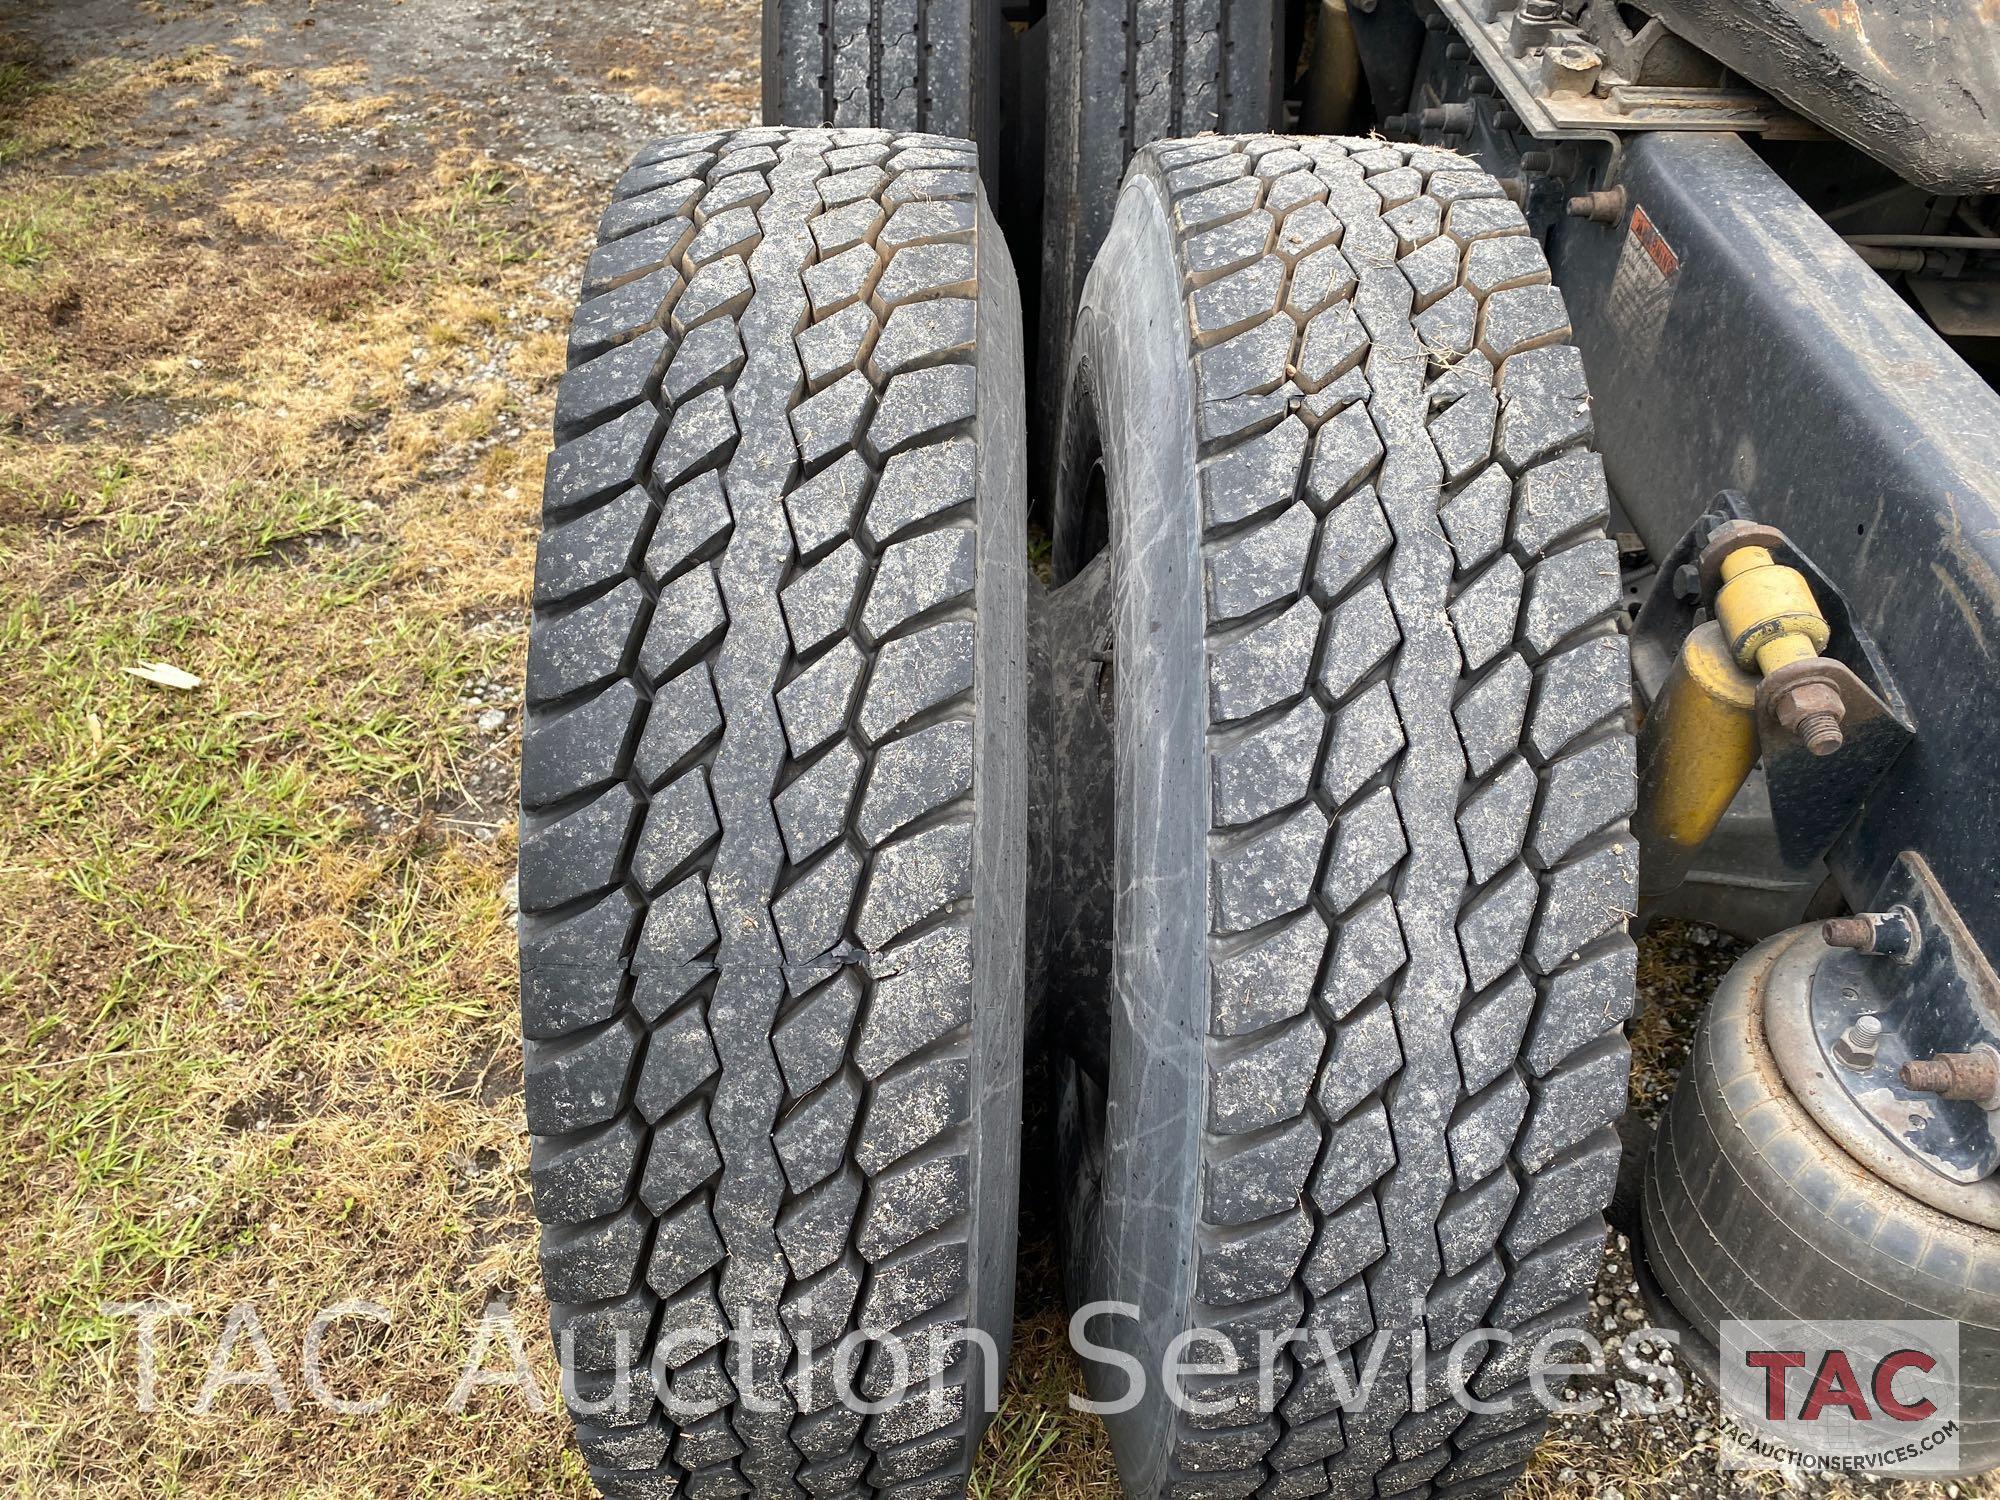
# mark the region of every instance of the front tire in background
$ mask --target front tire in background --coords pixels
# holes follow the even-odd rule
[[[1135,152],[1154,141],[1206,132],[1256,132],[1283,128],[1284,5],[1275,0],[1069,0],[1049,6],[1042,209],[1035,429],[1036,485],[1048,483],[1061,408],[1070,334],[1084,280],[1109,230],[1121,183]]]
[[[966,144],[878,131],[763,128],[663,140],[641,151],[605,213],[571,330],[536,564],[522,774],[520,941],[526,1101],[542,1267],[580,1445],[606,1495],[961,1493],[1009,1344],[1018,1159],[1025,857],[1025,562],[1020,318],[1014,279]],[[839,1377],[880,1409],[867,1416],[840,1398]]]
[[[1475,1416],[1449,1396],[1440,1356],[1415,1380],[1414,1336],[1438,1353],[1481,1326],[1525,1335],[1580,1324],[1599,1264],[1626,1094],[1625,1018],[1633,992],[1630,686],[1607,494],[1564,308],[1520,213],[1492,179],[1450,153],[1357,139],[1208,137],[1140,151],[1081,301],[1067,388],[1053,538],[1059,583],[1081,571],[1100,542],[1110,552],[1116,801],[1108,1058],[1072,1057],[1059,1107],[1070,1297],[1138,1309],[1091,1325],[1092,1338],[1137,1358],[1150,1384],[1135,1407],[1106,1417],[1129,1496],[1363,1495],[1497,1490],[1521,1470],[1546,1421],[1515,1355],[1475,1346],[1470,1386],[1488,1405]],[[1226,1351],[1237,1371],[1189,1379],[1193,1408],[1166,1398],[1161,1373],[1192,1337],[1195,1361]],[[1092,1363],[1093,1396],[1125,1396],[1123,1372]],[[1344,1410],[1342,1386],[1381,1357],[1380,1378]]]

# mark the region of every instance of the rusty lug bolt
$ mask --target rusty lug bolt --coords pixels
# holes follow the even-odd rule
[[[2000,1055],[1991,1047],[1983,1044],[1971,1052],[1945,1053],[1904,1063],[1898,1073],[1899,1081],[1908,1089],[1935,1094],[1944,1099],[1972,1101],[1990,1109],[2000,1102]]]
[[[1837,690],[1828,684],[1808,681],[1786,689],[1776,697],[1773,707],[1780,724],[1796,734],[1813,755],[1823,757],[1834,753],[1841,747],[1844,738],[1842,727],[1845,705]]]
[[[1626,195],[1622,185],[1607,189],[1595,191],[1570,198],[1567,207],[1569,216],[1609,225],[1619,223],[1625,217]]]
[[[1887,956],[1907,963],[1913,958],[1919,941],[1915,915],[1907,907],[1899,906],[1882,913],[1866,913],[1826,920],[1821,926],[1821,939],[1830,947],[1849,949],[1863,954]]]
[[[1833,1049],[1836,1061],[1853,1071],[1866,1071],[1874,1067],[1884,1027],[1880,1017],[1871,1013],[1862,1015],[1847,1027],[1835,1044]]]

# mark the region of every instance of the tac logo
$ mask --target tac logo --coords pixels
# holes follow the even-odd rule
[[[1948,1321],[1824,1321],[1724,1321],[1720,1354],[1723,1423],[1722,1464],[1725,1469],[1792,1467],[1815,1470],[1920,1474],[1951,1473],[1958,1470],[1958,1324]]]

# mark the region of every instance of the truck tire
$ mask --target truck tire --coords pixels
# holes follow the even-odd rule
[[[790,125],[868,126],[972,138],[988,157],[997,148],[1007,39],[997,0],[765,0],[763,11],[763,112],[765,121]],[[989,192],[995,183],[989,159]]]
[[[1109,228],[1120,185],[1134,153],[1150,142],[1209,131],[1256,132],[1283,127],[1283,6],[1275,0],[1074,0],[1049,6],[1040,309],[1038,322],[1037,481],[1046,477],[1059,418],[1070,331],[1085,276]]]
[[[1739,960],[1708,1007],[1649,1154],[1643,1192],[1644,1257],[1648,1271],[1705,1350],[1697,1366],[1712,1368],[1724,1319],[1953,1320],[1959,1323],[1960,1475],[1972,1475],[2000,1466],[2000,1235],[1923,1204],[1872,1174],[1831,1139],[1792,1095],[1764,1036],[1765,979],[1795,945],[1819,941],[1809,927],[1772,937]]]
[[[763,129],[665,139],[641,151],[604,216],[570,335],[536,565],[522,775],[520,937],[526,1104],[543,1271],[581,1447],[602,1490],[613,1497],[883,1488],[914,1496],[958,1494],[984,1423],[991,1368],[968,1331],[1009,1345],[1018,1156],[1026,760],[1022,373],[1017,290],[964,144],[876,131]],[[836,1374],[854,1372],[854,1390],[883,1409],[865,1417],[837,1400]]]
[[[1101,542],[1111,555],[1115,888],[1107,1062],[1067,1067],[1058,1118],[1070,1193],[1065,1247],[1073,1301],[1129,1305],[1086,1326],[1091,1338],[1138,1359],[1151,1384],[1134,1408],[1106,1416],[1129,1496],[1360,1495],[1498,1490],[1522,1468],[1546,1420],[1513,1353],[1478,1347],[1469,1384],[1496,1408],[1472,1416],[1443,1389],[1444,1358],[1413,1394],[1412,1332],[1438,1352],[1480,1325],[1526,1333],[1580,1323],[1598,1267],[1626,1094],[1636,852],[1626,828],[1635,788],[1618,567],[1580,367],[1540,249],[1495,181],[1450,153],[1350,138],[1204,138],[1140,151],[1081,304],[1068,387],[1054,533],[1058,578],[1076,576]],[[1234,1360],[1236,1371],[1187,1380],[1199,1411],[1177,1410],[1160,1387],[1176,1339],[1194,1362]],[[1381,1351],[1385,1373],[1362,1403],[1340,1412],[1336,1385]],[[1091,1362],[1092,1395],[1115,1401],[1128,1383],[1111,1360]],[[1263,1338],[1280,1344],[1269,1401],[1257,1387]]]

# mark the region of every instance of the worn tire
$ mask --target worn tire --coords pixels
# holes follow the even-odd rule
[[[1136,1409],[1107,1418],[1129,1496],[1351,1495],[1498,1489],[1521,1468],[1545,1421],[1513,1356],[1489,1358],[1472,1382],[1498,1413],[1411,1399],[1409,1336],[1419,1322],[1435,1351],[1477,1325],[1529,1330],[1580,1322],[1598,1266],[1626,1096],[1635,848],[1625,828],[1635,786],[1618,570],[1582,375],[1540,248],[1494,180],[1449,153],[1355,139],[1204,138],[1141,151],[1082,300],[1068,390],[1054,536],[1059,579],[1078,573],[1099,536],[1110,548],[1116,801],[1108,1064],[1067,1069],[1059,1135],[1071,1186],[1066,1245],[1072,1299],[1134,1303],[1139,1316],[1093,1324],[1091,1336],[1138,1358],[1152,1383]],[[1159,1393],[1168,1343],[1191,1329],[1215,1330],[1247,1373],[1190,1380],[1208,1415],[1177,1413]],[[1333,1369],[1366,1362],[1380,1339],[1389,1372],[1366,1404],[1336,1412]],[[1326,1336],[1281,1361],[1273,1411],[1256,1390],[1259,1334]],[[1088,1368],[1100,1400],[1124,1394],[1124,1374],[1100,1361]]]
[[[1209,131],[1255,132],[1282,128],[1284,106],[1282,80],[1284,6],[1277,0],[1072,0],[1049,6],[1041,282],[1037,360],[1036,479],[1045,477],[1059,423],[1071,325],[1085,278],[1109,228],[1120,185],[1134,153],[1150,142]]]
[[[763,129],[663,140],[640,153],[605,214],[574,321],[546,481],[529,650],[520,865],[522,1014],[534,1201],[554,1330],[576,1371],[572,1410],[625,1388],[607,1410],[579,1417],[578,1440],[606,1494],[958,1494],[984,1422],[986,1367],[966,1325],[1008,1347],[1018,1155],[1025,797],[1023,448],[1018,294],[964,144],[876,131]],[[894,1380],[879,1342],[857,1347],[860,1393],[892,1404],[867,1420],[832,1400],[835,1344],[863,1324],[910,1340],[909,1384]],[[891,1399],[945,1363],[947,1403]],[[783,1337],[725,1363],[724,1339],[755,1327]]]
[[[1724,1319],[1947,1319],[1959,1322],[1960,1474],[1981,1473],[2000,1464],[2000,1235],[1918,1202],[1869,1172],[1830,1138],[1792,1095],[1765,1038],[1764,980],[1788,949],[1818,940],[1810,928],[1768,939],[1741,958],[1707,1009],[1647,1160],[1642,1202],[1645,1264],[1692,1333],[1714,1351]]]

